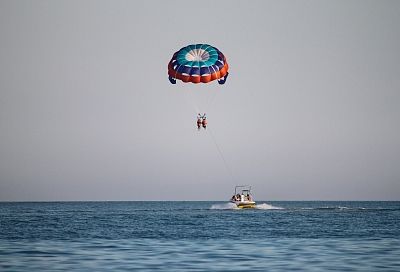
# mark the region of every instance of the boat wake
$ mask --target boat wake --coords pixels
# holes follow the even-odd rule
[[[217,210],[227,210],[240,209],[238,208],[237,208],[236,204],[232,203],[228,202],[230,203],[217,204],[213,204],[210,209]]]
[[[300,211],[298,212],[305,211],[328,211],[326,212],[334,211],[343,212],[350,211],[348,212],[357,211],[379,211],[386,210],[384,211],[392,210],[396,211],[400,209],[396,208],[389,208],[375,207],[371,208],[365,207],[357,207],[339,206],[341,205],[335,206],[327,206],[305,207],[284,207],[276,206],[266,203],[258,204],[253,209],[262,210],[281,210]],[[236,206],[236,204],[229,202],[223,203],[214,204],[209,208],[212,210],[242,210]]]
[[[261,203],[263,204],[258,204],[256,205],[256,209],[265,210],[279,210],[284,209],[284,208],[276,206],[271,205],[266,203]]]
[[[241,209],[237,207],[236,204],[232,203],[228,202],[230,203],[217,204],[213,204],[210,209],[215,210],[236,210]],[[280,210],[285,208],[275,206],[265,203],[261,203],[263,204],[257,204],[255,207],[255,209],[264,210]]]

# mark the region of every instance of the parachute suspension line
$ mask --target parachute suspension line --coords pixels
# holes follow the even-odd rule
[[[208,126],[207,130],[212,139],[213,143],[214,143],[221,158],[227,171],[230,175],[232,181],[235,181],[237,184],[236,179],[234,175],[233,172],[229,166],[223,154],[221,149],[218,144],[212,132]]]
[[[194,109],[196,116],[199,112],[200,113],[199,109],[197,105],[193,100],[193,99],[192,95],[189,90],[184,90],[185,94],[184,93],[185,98],[187,101],[187,103],[192,105],[193,111]]]
[[[218,93],[218,91],[212,91],[212,92],[208,99],[207,100],[205,107],[205,112],[208,112],[210,108],[211,108],[213,103],[215,100]]]

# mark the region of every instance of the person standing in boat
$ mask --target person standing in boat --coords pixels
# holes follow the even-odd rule
[[[249,201],[252,201],[252,198],[250,194],[248,192],[247,197],[248,202]]]

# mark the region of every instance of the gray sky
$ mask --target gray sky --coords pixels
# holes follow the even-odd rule
[[[1,0],[0,9],[0,200],[224,200],[230,197],[235,184],[253,184],[255,200],[400,200],[400,1],[133,1],[11,1]],[[182,47],[194,43],[209,43],[220,49],[228,59],[230,74],[226,84],[170,84],[167,78],[167,64],[173,53]],[[198,132],[194,125],[197,108],[208,113],[209,130]],[[213,136],[221,150],[226,166],[213,141]]]

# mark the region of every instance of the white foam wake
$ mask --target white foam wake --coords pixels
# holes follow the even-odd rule
[[[238,209],[236,205],[237,204],[232,203],[228,202],[230,203],[217,204],[213,204],[210,209],[223,210]]]
[[[261,203],[263,204],[258,204],[256,205],[256,209],[267,210],[277,210],[284,209],[284,208],[276,206],[271,205],[266,203]]]
[[[236,204],[228,202],[229,203],[217,204],[213,204],[210,209],[219,210],[226,210],[239,209],[236,205]],[[284,208],[276,206],[271,205],[266,203],[261,203],[263,204],[257,204],[255,208],[257,209],[264,210],[277,210],[284,209]]]

